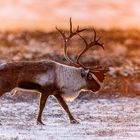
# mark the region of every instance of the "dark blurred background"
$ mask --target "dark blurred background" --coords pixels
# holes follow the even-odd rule
[[[87,38],[90,38],[94,36],[92,29],[93,27],[97,30],[97,35],[101,37],[101,42],[104,43],[105,49],[104,51],[96,47],[90,50],[86,54],[81,61],[87,65],[103,65],[109,67],[109,71],[105,81],[105,85],[102,91],[101,91],[95,96],[107,96],[111,97],[130,96],[134,96],[139,95],[140,89],[140,25],[139,27],[140,19],[140,7],[139,9],[140,1],[138,0],[97,0],[99,1],[87,0],[83,1],[77,0],[40,0],[0,0],[0,63],[9,61],[32,60],[52,59],[62,63],[67,63],[64,58],[63,53],[63,41],[59,33],[55,30],[55,26],[59,27],[66,31],[69,26],[69,18],[72,17],[73,24],[74,28],[78,25],[82,28],[90,28],[86,32],[81,34]],[[74,38],[70,45],[69,53],[73,60],[79,51],[83,48],[83,42],[78,38]]]

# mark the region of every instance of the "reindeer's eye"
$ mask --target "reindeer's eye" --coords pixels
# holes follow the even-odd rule
[[[92,80],[93,78],[91,74],[88,74],[88,80]]]

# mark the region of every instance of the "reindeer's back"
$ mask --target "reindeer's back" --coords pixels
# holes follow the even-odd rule
[[[45,80],[49,77],[48,81],[51,78],[50,75],[53,75],[54,67],[55,67],[55,63],[52,61],[18,61],[20,62],[16,62],[4,63],[0,64],[0,83],[1,87],[6,87],[4,86],[9,85],[9,88],[15,86],[21,82],[38,82],[40,84],[45,84],[44,80]]]

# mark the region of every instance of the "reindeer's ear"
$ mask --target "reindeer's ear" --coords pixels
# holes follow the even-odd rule
[[[81,77],[86,77],[86,79],[89,72],[89,70],[81,69]]]

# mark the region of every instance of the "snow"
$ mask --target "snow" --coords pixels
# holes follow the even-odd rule
[[[75,118],[81,123],[79,124],[70,124],[66,115],[54,98],[50,97],[45,108],[43,116],[43,120],[46,125],[42,126],[36,124],[36,117],[38,109],[39,100],[38,98],[31,100],[27,100],[27,102],[23,102],[22,99],[16,101],[18,96],[11,97],[7,94],[0,99],[0,121],[2,124],[0,127],[0,140],[10,140],[8,139],[15,140],[46,140],[44,139],[51,140],[90,140],[94,139],[99,140],[111,140],[109,139],[118,140],[124,140],[122,139],[131,140],[138,140],[140,137],[140,101],[139,103],[140,97],[130,98],[105,99],[84,99],[80,98],[71,103],[68,103],[70,109]]]

